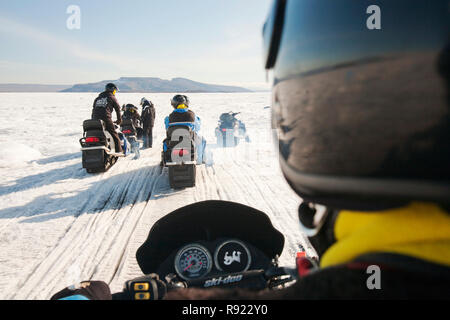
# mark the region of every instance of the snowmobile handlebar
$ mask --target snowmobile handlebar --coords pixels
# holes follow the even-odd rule
[[[174,290],[180,290],[188,288],[208,289],[209,288],[238,288],[254,290],[273,289],[293,281],[297,279],[295,269],[291,269],[279,267],[272,267],[267,270],[251,270],[243,272],[212,276],[200,279],[186,280],[180,280],[173,274],[168,275],[165,280],[161,280],[158,275],[152,274],[125,282],[124,291],[113,294],[113,300],[160,300],[164,298],[165,294]]]

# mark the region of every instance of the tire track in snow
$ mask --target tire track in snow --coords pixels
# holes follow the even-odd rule
[[[28,277],[19,284],[20,289],[8,298],[17,299],[47,299],[55,292],[70,284],[70,274],[79,271],[79,280],[91,279],[108,281],[113,292],[121,290],[124,282],[142,274],[135,258],[136,250],[145,240],[151,227],[158,219],[180,206],[199,201],[215,199],[234,201],[255,207],[267,213],[272,220],[285,219],[283,224],[273,221],[275,226],[286,236],[287,260],[294,260],[291,256],[298,248],[298,238],[292,237],[292,230],[284,226],[292,213],[291,203],[272,195],[279,194],[279,182],[273,185],[272,175],[255,174],[255,167],[234,160],[229,163],[219,164],[211,167],[199,166],[197,172],[197,187],[178,191],[171,190],[168,186],[168,176],[166,172],[161,172],[159,167],[142,167],[142,163],[126,162],[115,164],[107,173],[97,176],[95,180],[101,182],[97,188],[105,189],[93,199],[84,202],[58,243],[42,261],[30,272]],[[119,184],[111,186],[107,180],[125,172],[131,172]],[[154,164],[159,155],[149,154],[148,161]],[[298,222],[288,224],[299,226]]]
[[[152,198],[160,180],[166,177],[162,171],[160,171],[159,175],[154,178],[152,183],[150,196],[143,202],[137,204],[136,210],[140,212],[139,217],[133,227],[133,231],[130,235],[128,241],[128,245],[126,249],[122,251],[122,254],[116,265],[114,272],[108,282],[112,291],[116,292],[121,290],[125,281],[141,275],[141,271],[136,261],[135,254],[140,245],[146,240],[149,231],[152,225],[156,222],[155,217],[159,216],[153,211],[152,204]]]
[[[127,215],[133,214],[137,216],[133,221],[133,223],[128,226],[130,232],[128,232],[127,240],[122,250],[118,250],[120,257],[118,258],[110,258],[111,264],[115,266],[107,277],[98,274],[92,276],[103,279],[109,283],[111,283],[115,277],[120,276],[121,271],[124,264],[127,256],[127,252],[130,252],[130,247],[129,249],[131,239],[133,239],[137,229],[143,217],[148,211],[146,210],[148,202],[148,200],[154,192],[154,188],[161,176],[161,171],[159,167],[154,167],[150,176],[153,179],[149,179],[147,185],[143,190],[150,190],[149,194],[146,195],[142,194],[139,196],[139,200],[132,204],[129,211]],[[111,246],[110,249],[117,249],[115,246]],[[104,268],[105,270],[109,270],[109,268]]]
[[[127,216],[133,217],[130,213],[135,202],[139,200],[139,195],[146,190],[145,179],[141,179],[141,184],[131,188],[133,182],[139,181],[138,177],[142,175],[142,171],[135,171],[125,179],[123,183],[110,189],[108,198],[118,199],[115,203],[110,201],[99,210],[92,213],[77,214],[74,220],[60,241],[50,253],[33,271],[28,278],[23,281],[19,295],[11,295],[13,299],[36,299],[44,298],[45,293],[33,293],[34,287],[52,288],[61,286],[67,279],[67,273],[71,266],[78,266],[84,279],[90,278],[87,273],[97,269],[97,265],[91,261],[102,262],[97,256],[101,250],[100,246],[110,244],[107,248],[115,250],[117,246],[113,246],[114,234],[118,234],[132,231],[128,226],[132,225]],[[121,210],[125,200],[130,203],[131,209],[127,210]],[[142,192],[135,195],[129,193],[142,186]],[[150,172],[149,179],[157,171],[154,167]],[[119,243],[126,239],[126,235],[121,235]],[[128,170],[138,166],[130,164]],[[119,163],[114,166],[119,170]],[[60,277],[54,277],[56,273]],[[122,166],[128,164],[123,162]],[[114,174],[108,172],[110,176]],[[49,277],[50,273],[53,277]]]
[[[159,163],[161,142],[165,135],[164,126],[155,126],[155,149],[149,153],[144,151],[141,159],[135,162],[122,159],[105,174],[88,175],[81,171],[82,179],[78,179],[77,172],[58,171],[63,166],[74,164],[74,158],[57,156],[57,160],[40,163],[35,168],[43,173],[41,181],[49,186],[32,179],[36,187],[13,195],[23,198],[4,205],[2,211],[15,216],[0,222],[0,228],[10,221],[13,228],[21,225],[25,236],[15,243],[8,242],[0,243],[0,250],[8,253],[0,256],[2,267],[0,271],[0,298],[6,296],[18,298],[37,299],[47,298],[67,284],[71,284],[68,278],[72,266],[79,266],[81,278],[112,279],[110,287],[121,289],[124,281],[141,274],[134,257],[136,250],[145,239],[151,226],[160,218],[175,209],[194,202],[211,199],[219,199],[251,203],[256,201],[248,192],[241,180],[231,181],[224,171],[240,169],[227,163],[210,167],[198,167],[198,187],[179,191],[169,190],[167,173],[153,172],[150,167]],[[226,112],[232,106],[243,111],[242,117],[249,117],[248,128],[262,129],[262,122],[270,123],[266,114],[254,116],[255,108],[266,106],[271,100],[268,94],[211,95],[192,94],[196,112],[202,117],[204,128],[208,125],[214,130],[219,112]],[[55,105],[69,105],[68,111],[72,110],[73,121],[63,123],[79,130],[84,117],[79,111],[84,109],[89,114],[90,108],[81,105],[90,104],[94,95],[82,96],[83,100],[74,102],[72,97],[49,95],[38,99],[34,98],[33,103],[42,99],[42,110],[48,99],[55,100]],[[51,140],[48,150],[53,153],[65,149],[64,143],[71,143],[73,137]],[[27,175],[37,177],[32,167],[23,172],[8,174],[8,183]],[[157,105],[165,105],[170,97],[165,94],[153,94]],[[52,134],[60,129],[53,120],[42,122],[36,127],[41,131],[46,124],[53,125]],[[162,119],[171,108],[157,108],[157,118]],[[124,94],[123,98],[139,101],[140,95]],[[144,173],[154,179],[152,187],[149,180],[141,177]],[[39,139],[38,145],[43,146],[47,139]],[[146,194],[151,188],[153,196]],[[17,279],[24,279],[18,286]],[[16,104],[15,97],[10,104]],[[77,168],[81,167],[79,158]],[[115,188],[113,182],[121,187]],[[71,193],[81,195],[72,197]],[[6,199],[0,195],[0,200]]]

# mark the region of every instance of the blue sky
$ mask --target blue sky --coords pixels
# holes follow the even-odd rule
[[[2,46],[0,53],[0,83],[72,84],[118,78],[122,76],[147,76],[165,78],[184,77],[203,82],[241,85],[253,87],[265,86],[265,74],[262,64],[262,27],[272,0],[132,0],[128,1],[108,0],[70,0],[20,0],[20,1],[0,1],[0,39]],[[69,30],[65,24],[70,15],[65,12],[70,4],[81,8],[81,30]]]

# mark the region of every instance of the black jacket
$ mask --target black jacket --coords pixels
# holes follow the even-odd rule
[[[98,96],[95,100],[93,104],[92,119],[98,119],[106,121],[112,121],[112,113],[115,109],[117,120],[121,120],[121,113],[120,106],[115,96],[110,92],[105,91]]]
[[[154,126],[155,118],[155,109],[153,105],[147,102],[145,102],[143,106],[143,109],[141,117],[143,126],[145,128],[152,127]]]
[[[141,117],[137,112],[133,112],[125,111],[122,117],[123,120],[132,120],[133,126],[136,128],[141,127]]]
[[[211,300],[248,299],[282,300],[313,299],[317,300],[330,299],[421,299],[450,299],[450,268],[448,267],[401,255],[385,253],[377,253],[362,256],[346,264],[316,270],[302,277],[293,285],[284,289],[269,291],[253,291],[238,289],[210,289],[206,290],[196,289],[189,289],[172,291],[165,297],[169,299],[198,300],[213,299]],[[374,265],[380,267],[380,288],[369,289],[367,284],[372,273],[368,273],[368,267]]]
[[[194,111],[188,110],[184,112],[179,112],[175,111],[170,114],[169,117],[169,123],[184,122],[195,122],[196,118]]]

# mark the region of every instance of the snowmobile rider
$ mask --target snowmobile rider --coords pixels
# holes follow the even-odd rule
[[[230,112],[221,114],[220,119],[221,122],[225,125],[229,127],[233,127],[235,125],[236,121],[238,121],[235,116],[240,113],[233,113],[231,110]]]
[[[319,266],[315,268],[313,262],[304,257],[297,257],[297,283],[280,290],[258,292],[233,289],[182,289],[169,292],[165,299],[421,299],[449,299],[450,273],[450,53],[447,0],[422,1],[383,1],[383,10],[390,13],[384,16],[382,32],[368,29],[364,19],[368,3],[361,1],[321,1],[282,1],[274,1],[269,18],[264,27],[264,66],[272,72],[275,80],[272,87],[272,125],[279,150],[280,167],[288,183],[303,201],[298,210],[301,230],[307,235],[319,258]]]
[[[188,97],[184,95],[175,95],[171,100],[171,104],[174,110],[169,116],[165,118],[165,123],[166,129],[173,123],[188,123],[198,133],[199,127],[196,130],[195,123],[201,120],[196,116],[194,112],[189,109],[190,102]]]
[[[112,136],[114,140],[115,144],[115,149],[117,153],[123,153],[119,137],[116,131],[115,126],[112,120],[112,114],[113,110],[115,110],[117,118],[116,124],[119,126],[122,120],[121,113],[121,108],[115,96],[118,89],[116,85],[112,83],[108,83],[105,87],[105,91],[100,94],[95,100],[93,106],[92,115],[92,119],[99,120],[103,120],[105,124],[107,130]]]
[[[204,153],[206,146],[206,141],[199,133],[201,126],[201,120],[194,112],[189,109],[190,102],[188,97],[185,95],[175,95],[171,100],[171,104],[174,110],[170,115],[165,118],[165,123],[166,131],[172,124],[183,124],[188,126],[194,131],[195,137],[195,143],[197,147],[197,159],[198,163],[203,163],[204,157]],[[164,142],[164,152],[167,148]]]
[[[144,97],[141,100],[142,111],[141,116],[143,127],[143,138],[144,142],[143,149],[152,148],[153,140],[153,130],[155,119],[155,108],[153,103]]]
[[[128,104],[125,106],[125,110],[122,117],[123,120],[131,120],[133,124],[133,126],[137,129],[141,127],[141,116],[139,115],[138,108],[132,104]]]

